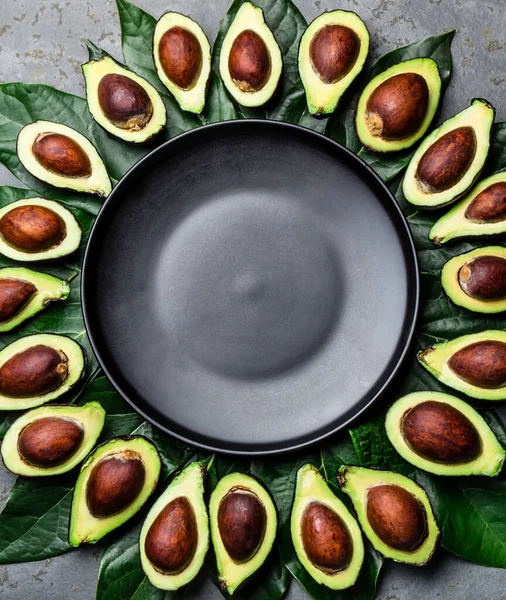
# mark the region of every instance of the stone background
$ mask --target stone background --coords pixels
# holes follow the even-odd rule
[[[309,21],[325,10],[340,8],[356,11],[366,22],[371,33],[372,55],[376,57],[394,48],[452,28],[458,29],[453,45],[454,70],[451,85],[446,95],[442,119],[466,107],[473,97],[484,97],[497,107],[497,121],[506,120],[506,49],[505,4],[503,0],[342,0],[337,4],[322,0],[297,0],[299,7]],[[80,65],[88,59],[83,40],[89,38],[120,60],[120,31],[114,0],[3,0],[0,6],[0,78],[1,82],[20,81],[46,83],[75,94],[85,95]],[[380,584],[377,600],[500,600],[506,598],[506,571],[481,567],[464,562],[441,552],[429,567],[423,569],[389,564]],[[41,562],[0,567],[0,599],[13,600],[93,600],[101,548],[97,547]],[[214,39],[220,20],[228,8],[229,0],[200,1],[196,0],[174,0],[170,4],[159,0],[136,0],[139,5],[157,18],[168,10],[181,11],[199,20],[210,40]],[[192,589],[191,599],[214,600],[222,597],[213,586],[205,582],[197,582]],[[14,479],[0,466],[0,501],[6,499]],[[300,600],[307,597],[295,580],[287,598]],[[17,181],[0,166],[0,184],[16,185]]]

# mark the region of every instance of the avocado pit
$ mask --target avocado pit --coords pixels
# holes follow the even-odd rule
[[[463,265],[458,272],[458,278],[461,289],[468,295],[480,301],[494,301],[506,299],[506,259],[496,256],[489,256],[483,255],[475,258]]]
[[[146,472],[143,461],[138,453],[130,450],[104,457],[94,466],[87,482],[86,497],[88,507],[91,514],[97,518],[105,518],[120,513],[134,502],[143,488],[146,476]]]
[[[487,340],[470,344],[453,354],[448,361],[449,368],[460,378],[470,384],[480,388],[489,389],[498,389],[506,386],[506,343],[494,340]]]
[[[486,188],[476,196],[468,206],[465,213],[466,218],[477,223],[497,223],[506,219],[506,182],[497,182]]]
[[[431,145],[422,156],[418,165],[416,174],[419,184],[426,193],[438,193],[448,190],[458,183],[466,173],[471,165],[475,156],[477,147],[476,136],[473,127],[465,126],[454,129],[442,136]]]
[[[59,176],[73,178],[81,177],[79,178],[89,177],[92,172],[91,163],[89,158],[83,149],[75,140],[68,136],[59,133],[43,132],[38,134],[32,146],[32,152],[37,161],[47,170]]]
[[[0,278],[0,323],[3,323],[15,316],[26,306],[37,292],[37,288],[30,282],[14,278]]]
[[[455,408],[447,403],[428,400],[416,405],[405,413],[401,422],[401,433],[408,446],[418,455],[428,460],[442,464],[461,464],[469,462],[477,458],[482,453],[482,445],[480,435],[469,419]]]
[[[184,90],[188,90],[194,87],[199,77],[202,66],[202,50],[199,41],[193,33],[179,26],[174,26],[165,32],[161,37],[158,48],[158,52],[160,63],[167,78],[180,88]]]
[[[262,38],[255,32],[251,30],[244,30],[235,39],[231,47],[228,60],[228,67],[230,75],[236,86],[243,92],[256,92],[262,89],[269,79],[271,71],[271,61],[268,49]]]
[[[256,554],[264,539],[267,522],[267,514],[264,506],[256,494],[247,489],[237,487],[230,490],[220,502],[217,519],[219,532],[225,549],[234,562],[239,564],[249,561]]]
[[[379,484],[371,486],[367,491],[366,506],[367,519],[374,532],[383,543],[395,550],[406,552],[412,552],[419,548],[428,537],[427,518],[425,509],[419,500],[407,490],[395,484]]]
[[[147,92],[141,85],[129,77],[115,73],[110,73],[103,76],[99,83],[97,91],[98,99],[101,109],[106,118],[119,128],[130,131],[138,131],[144,128],[150,120],[153,113],[153,105]]]
[[[0,393],[6,396],[20,398],[39,396],[52,392],[63,384],[68,374],[68,360],[64,353],[45,345],[40,344],[31,347],[13,356],[0,367]]]
[[[198,538],[198,531],[196,517],[192,504],[186,496],[180,496],[169,502],[156,518],[148,530],[145,541],[145,551],[148,559],[159,572],[172,575],[177,574],[185,570],[193,559],[197,548]]]
[[[46,207],[28,204],[9,210],[0,220],[0,235],[7,244],[14,248],[23,252],[33,253],[46,251],[59,245],[66,236],[67,231],[64,220],[54,211]]]
[[[37,419],[23,428],[18,439],[18,451],[22,459],[30,465],[41,468],[49,468],[61,465],[71,458],[78,450],[84,438],[84,431],[80,423],[70,418],[54,417],[46,417]]]
[[[301,518],[301,534],[304,550],[312,564],[322,571],[329,573],[335,573],[344,569],[349,565],[353,552],[353,543],[349,531],[341,517],[325,504],[313,501],[305,509]]]
[[[340,80],[350,72],[354,65],[358,57],[360,49],[360,39],[353,29],[342,25],[333,24],[322,27],[314,36],[310,44],[309,53],[312,66],[321,81],[327,84],[333,84]]]
[[[419,130],[426,116],[429,100],[429,90],[425,78],[416,73],[408,72],[395,75],[387,79],[375,88],[367,101],[365,118],[367,126],[373,136],[383,138],[387,140],[398,140],[411,136]]]

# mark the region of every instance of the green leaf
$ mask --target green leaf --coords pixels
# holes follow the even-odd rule
[[[415,149],[412,149],[398,153],[382,155],[363,148],[356,134],[354,122],[356,99],[354,99],[345,109],[336,113],[328,119],[325,133],[357,154],[377,172],[384,181],[390,181],[406,167]],[[364,73],[363,80],[367,83],[378,74],[399,62],[415,58],[427,57],[432,58],[438,63],[442,83],[441,104],[450,79],[452,67],[451,44],[455,32],[453,30],[446,33],[428,38],[390,52],[379,59]]]
[[[207,123],[213,123],[237,119],[238,115],[233,103],[230,99],[219,76],[212,71],[210,85],[205,108],[203,116]]]
[[[117,5],[120,21],[122,39],[121,40],[124,59],[127,67],[146,79],[160,92],[167,109],[167,125],[164,133],[160,137],[167,139],[201,125],[200,120],[195,115],[182,111],[177,103],[157,77],[152,52],[152,43],[156,20],[150,15],[138,7],[125,0],[117,0]]]

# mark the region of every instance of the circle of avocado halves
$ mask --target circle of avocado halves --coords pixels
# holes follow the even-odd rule
[[[506,332],[499,330],[488,330],[479,333],[466,335],[426,348],[418,353],[418,360],[423,367],[442,383],[469,396],[480,400],[493,401],[506,400]]]
[[[298,56],[298,69],[305,91],[308,109],[310,114],[317,117],[329,115],[335,110],[341,98],[362,70],[369,52],[369,33],[365,25],[358,15],[353,12],[341,10],[335,10],[321,14],[309,24],[300,41]]]
[[[427,209],[439,208],[451,203],[467,193],[480,175],[489,151],[491,129],[496,111],[487,101],[480,99],[473,99],[471,106],[446,121],[425,138],[412,157],[405,173],[402,186],[404,195],[409,202],[416,206]]]
[[[480,475],[495,476],[501,471],[505,458],[505,451],[487,423],[479,413],[467,403],[449,394],[427,391],[411,393],[397,400],[390,408],[387,414],[385,426],[388,437],[397,452],[407,461],[416,467],[437,475],[458,476]]]
[[[63,474],[71,470],[85,459],[96,443],[104,425],[105,411],[98,402],[89,402],[83,406],[67,405],[48,405],[28,411],[16,420],[8,430],[2,442],[1,453],[4,464],[12,473],[29,477],[39,477]]]
[[[182,109],[188,112],[199,114],[203,111],[211,72],[211,48],[208,40],[200,25],[190,18],[177,12],[166,12],[158,21],[155,27],[153,37],[153,58],[157,74],[159,78],[169,91]]]
[[[111,192],[112,184],[103,161],[94,145],[83,135],[69,126],[54,122],[40,120],[24,126],[19,132],[17,139],[17,156],[24,168],[32,175],[41,181],[55,187],[93,194],[104,197]]]
[[[21,267],[5,267],[0,269],[0,332],[10,331],[43,310],[52,302],[66,299],[70,292],[70,287],[67,281],[48,274]]]
[[[140,510],[157,486],[161,468],[161,460],[157,449],[151,441],[142,436],[124,436],[109,440],[97,447],[88,457],[82,467],[77,480],[73,496],[69,528],[69,541],[72,546],[78,546],[83,543],[95,543],[124,523]]]
[[[0,410],[23,410],[41,405],[56,399],[66,393],[80,381],[84,373],[86,365],[86,354],[84,349],[74,340],[66,336],[48,333],[43,333],[22,337],[4,347],[0,352]]]
[[[358,101],[355,118],[355,127],[361,143],[368,148],[377,152],[393,152],[408,149],[424,136],[433,120],[439,105],[441,90],[441,81],[437,64],[432,58],[415,58],[398,63],[377,75],[367,84]]]
[[[97,123],[114,136],[126,142],[143,143],[148,141],[159,133],[165,126],[167,118],[165,105],[158,91],[146,80],[118,63],[108,55],[96,60],[91,60],[82,66],[86,87],[86,94],[89,111]]]
[[[81,243],[82,235],[82,230],[78,221],[71,211],[59,202],[39,197],[23,199],[10,203],[0,209],[0,253],[13,260],[21,262],[49,261],[59,259],[69,255],[76,251]]]

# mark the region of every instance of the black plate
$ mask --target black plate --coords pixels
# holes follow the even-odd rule
[[[168,432],[202,447],[227,452],[257,454],[285,451],[312,443],[346,426],[378,397],[395,373],[411,339],[417,310],[419,285],[416,255],[408,226],[391,194],[374,172],[347,149],[312,131],[276,122],[243,120],[202,127],[171,140],[140,161],[119,183],[105,203],[91,234],[84,262],[82,296],[86,326],[97,358],[114,386],[143,416]]]

